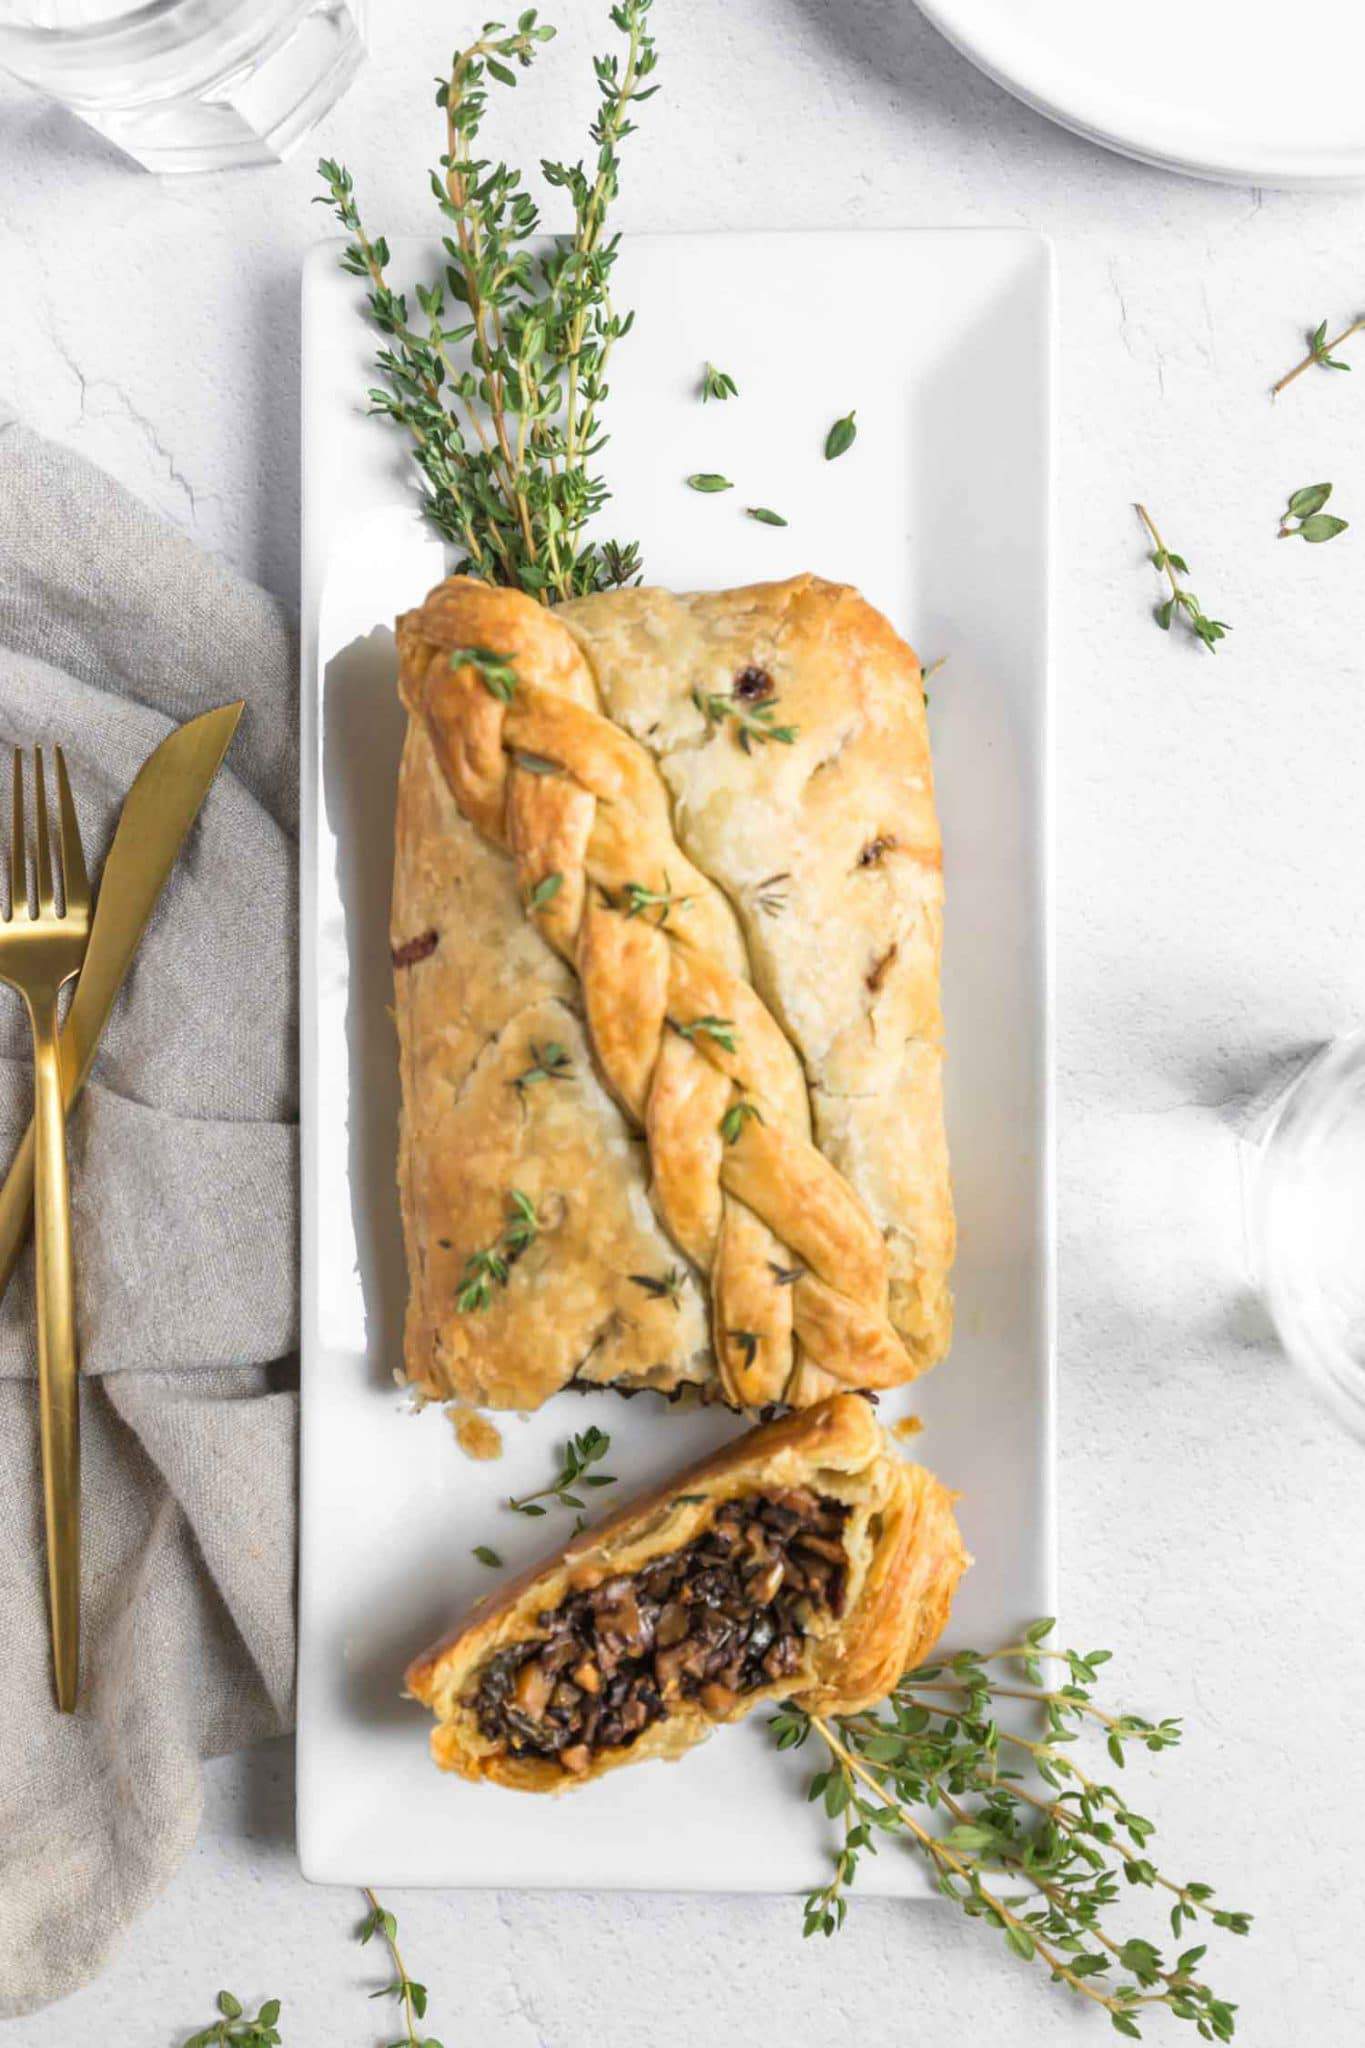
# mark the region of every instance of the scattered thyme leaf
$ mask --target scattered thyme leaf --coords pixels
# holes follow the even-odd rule
[[[629,1275],[631,1282],[652,1298],[667,1299],[676,1309],[681,1307],[684,1272],[679,1266],[673,1266],[661,1277],[642,1274]]]
[[[787,527],[789,523],[787,519],[769,507],[744,507],[747,517],[757,522],[774,527]]]
[[[530,1516],[543,1516],[546,1511],[543,1503],[552,1497],[561,1505],[580,1511],[585,1504],[569,1490],[576,1485],[594,1489],[603,1488],[617,1483],[614,1475],[590,1473],[588,1468],[600,1461],[610,1448],[610,1435],[591,1425],[586,1431],[573,1437],[564,1449],[560,1469],[555,1478],[544,1488],[520,1498],[510,1497],[505,1504],[516,1512]]]
[[[754,897],[756,907],[767,917],[776,917],[781,915],[786,906],[791,877],[790,872],[782,871],[764,879],[756,887]]]
[[[832,1879],[804,1901],[804,1933],[830,1936],[842,1927],[861,1858],[890,1835],[927,1858],[941,1893],[998,1933],[1021,1960],[1041,1959],[1053,1978],[1106,2011],[1118,2032],[1137,2037],[1137,2017],[1162,2005],[1209,2040],[1231,2041],[1236,2013],[1197,1973],[1203,1945],[1168,1958],[1149,1941],[1112,1936],[1104,1924],[1124,1880],[1168,1894],[1174,1936],[1203,1917],[1235,1936],[1248,1932],[1251,1916],[1216,1905],[1210,1886],[1166,1878],[1146,1853],[1154,1828],[1114,1787],[1097,1782],[1078,1762],[1073,1744],[1086,1728],[1095,1729],[1119,1764],[1133,1746],[1157,1753],[1179,1742],[1180,1724],[1109,1712],[1096,1704],[1092,1692],[1108,1651],[1081,1654],[1044,1647],[1053,1623],[1042,1620],[989,1658],[970,1651],[905,1674],[881,1710],[823,1718],[786,1703],[769,1724],[778,1749],[798,1749],[814,1734],[824,1744],[827,1761],[810,1782],[810,1795],[843,1824]],[[997,1702],[1031,1702],[1046,1723],[1040,1741],[1017,1733],[997,1719]],[[1063,1667],[1055,1686],[1043,1678],[1044,1659]],[[1005,1665],[1003,1679],[987,1667]]]
[[[1154,544],[1150,558],[1153,566],[1167,577],[1171,595],[1157,606],[1155,612],[1156,621],[1163,631],[1168,631],[1177,612],[1184,618],[1190,630],[1210,652],[1216,652],[1216,645],[1231,629],[1226,623],[1207,616],[1195,596],[1178,578],[1189,573],[1188,566],[1183,557],[1167,549],[1150,515],[1140,502],[1135,508]]]
[[[415,286],[415,308],[390,279],[390,246],[363,225],[349,169],[325,157],[317,164],[327,204],[348,236],[340,266],[367,285],[366,310],[380,337],[371,409],[405,431],[423,479],[426,517],[460,553],[457,568],[493,583],[520,587],[547,604],[640,580],[639,544],[589,538],[589,527],[608,500],[606,484],[591,466],[607,438],[601,417],[610,356],[634,317],[615,308],[610,293],[618,239],[606,226],[620,183],[620,146],[634,130],[633,111],[654,93],[655,46],[648,27],[652,0],[615,0],[609,15],[624,48],[595,60],[598,100],[587,163],[544,162],[541,171],[572,208],[572,229],[538,255],[527,246],[540,229],[539,214],[516,169],[484,158],[479,139],[491,82],[509,87],[556,32],[529,8],[511,30],[494,23],[457,55],[436,96],[445,123],[444,150],[429,183],[442,217],[445,258],[430,284]]]
[[[541,878],[529,891],[526,898],[526,905],[529,910],[534,911],[544,908],[557,896],[563,885],[564,878],[561,872],[552,872]]]
[[[401,2039],[390,2044],[390,2048],[442,2048],[442,2044],[432,2036],[419,2032],[417,2023],[425,2018],[428,2005],[427,1988],[409,1976],[397,1943],[397,1921],[392,1912],[382,1907],[370,1887],[365,1887],[363,1892],[371,1910],[357,1932],[362,1946],[378,1935],[382,1939],[389,1955],[394,1973],[392,1980],[371,1994],[372,1999],[391,1997],[401,2003],[405,2032]]]
[[[758,1106],[746,1098],[739,1098],[725,1112],[718,1127],[726,1144],[735,1144],[742,1134],[746,1121],[752,1119],[761,1124],[765,1121]]]
[[[1308,337],[1309,350],[1306,356],[1271,387],[1272,399],[1310,368],[1317,366],[1339,371],[1350,371],[1352,365],[1335,357],[1332,352],[1365,326],[1365,316],[1356,319],[1329,342],[1326,335],[1326,320],[1321,321]]]
[[[828,431],[824,447],[825,460],[832,461],[845,454],[852,446],[857,437],[856,412],[851,410],[847,415],[835,421]]]
[[[1349,522],[1325,513],[1321,509],[1332,496],[1332,483],[1321,483],[1297,489],[1290,497],[1286,510],[1281,516],[1278,538],[1299,537],[1311,544],[1322,544],[1347,529]]]
[[[683,907],[693,900],[691,896],[674,897],[666,871],[662,876],[664,886],[661,892],[653,891],[641,884],[631,881],[624,884],[625,915],[628,920],[644,914],[649,909],[656,908],[660,914],[654,922],[660,927],[666,925],[671,910],[676,907]]]
[[[712,399],[723,402],[738,394],[738,388],[732,376],[708,362],[704,366],[701,388],[702,403]]]
[[[736,1050],[736,1028],[732,1020],[709,1015],[697,1018],[687,1023],[673,1025],[674,1029],[683,1037],[691,1041],[699,1034],[709,1037],[727,1053],[734,1054]]]
[[[534,1041],[529,1044],[533,1062],[509,1082],[522,1096],[529,1087],[541,1081],[563,1081],[568,1079],[572,1071],[572,1062],[565,1048],[559,1042],[549,1041],[539,1046]]]
[[[757,1333],[744,1329],[731,1329],[726,1333],[729,1340],[737,1346],[747,1366],[752,1366],[757,1356],[760,1341]]]
[[[754,745],[772,742],[788,745],[794,743],[799,734],[799,727],[775,724],[774,717],[778,698],[773,695],[761,700],[739,700],[727,693],[709,693],[694,687],[691,699],[710,727],[717,727],[728,719],[733,721],[741,749],[748,754]]]
[[[510,704],[513,698],[517,679],[514,670],[496,651],[482,647],[473,646],[454,649],[449,656],[449,666],[453,672],[467,666],[474,668],[491,694],[504,704]]]
[[[691,475],[686,479],[688,485],[692,490],[706,494],[714,494],[734,489],[733,483],[723,476],[716,473],[699,472]]]
[[[220,1990],[215,2001],[219,2015],[218,2019],[186,2040],[182,2048],[277,2048],[282,2039],[277,2027],[281,2009],[281,2001],[273,1998],[263,2003],[254,2017],[247,2014],[240,2000],[227,1990]]]
[[[472,1553],[479,1562],[491,1568],[501,1568],[504,1561],[497,1551],[485,1544],[480,1544],[473,1547]]]
[[[455,1299],[456,1311],[462,1313],[481,1313],[489,1308],[495,1288],[507,1286],[511,1268],[538,1236],[539,1226],[535,1206],[524,1193],[514,1189],[508,1195],[507,1218],[502,1234],[495,1245],[469,1254]]]

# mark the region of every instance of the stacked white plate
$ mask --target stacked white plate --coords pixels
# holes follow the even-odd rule
[[[1278,0],[1091,0],[918,0],[923,12],[969,59],[1022,100],[1079,134],[1137,159],[1220,181],[1284,187],[1365,182],[1365,9],[1359,0],[1322,0],[1287,8]]]

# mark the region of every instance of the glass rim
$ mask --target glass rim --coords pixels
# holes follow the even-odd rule
[[[84,82],[86,72],[107,61],[152,67],[168,59],[182,63],[200,41],[208,48],[217,38],[220,56],[225,29],[234,45],[261,24],[276,25],[305,10],[312,0],[233,0],[232,13],[225,21],[221,0],[143,0],[129,12],[102,21],[62,28],[0,21],[0,58],[16,76],[51,96]]]
[[[1287,1356],[1335,1411],[1356,1433],[1365,1437],[1365,1364],[1306,1314],[1288,1272],[1281,1247],[1285,1234],[1274,1227],[1274,1212],[1280,1202],[1294,1199],[1296,1188],[1286,1179],[1285,1167],[1302,1162],[1305,1149],[1324,1134],[1323,1119],[1344,1083],[1365,1067],[1365,1026],[1329,1040],[1288,1087],[1260,1143],[1252,1202],[1253,1254],[1262,1295]]]

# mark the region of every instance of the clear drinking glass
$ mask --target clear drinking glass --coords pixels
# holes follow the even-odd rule
[[[1248,1190],[1250,1235],[1255,1276],[1287,1353],[1355,1431],[1365,1437],[1365,1030],[1358,1030],[1318,1049],[1268,1108],[1256,1144]]]
[[[346,89],[363,59],[367,0],[0,0],[0,67],[69,108],[151,171],[182,172],[276,162],[283,158]]]

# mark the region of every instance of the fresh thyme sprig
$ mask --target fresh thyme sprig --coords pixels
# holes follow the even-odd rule
[[[272,1998],[262,2004],[254,2018],[246,2014],[240,2001],[229,1991],[220,1989],[216,2001],[220,2017],[209,2026],[195,2033],[183,2044],[183,2048],[277,2048],[283,2039],[276,2026],[281,2010],[281,2000]]]
[[[587,1468],[599,1462],[609,1450],[611,1440],[609,1434],[591,1425],[586,1431],[573,1437],[565,1447],[559,1472],[548,1486],[520,1498],[508,1497],[507,1506],[520,1514],[532,1517],[543,1517],[549,1510],[542,1504],[551,1497],[563,1506],[582,1511],[586,1503],[569,1490],[576,1486],[598,1490],[616,1483],[615,1475],[590,1473]]]
[[[654,921],[660,927],[666,924],[671,910],[688,904],[693,900],[691,896],[674,896],[666,871],[663,875],[663,890],[656,892],[635,881],[629,881],[624,886],[623,892],[626,905],[625,915],[628,920],[642,915],[653,907],[660,913]]]
[[[1328,541],[1347,529],[1349,522],[1321,510],[1332,496],[1332,483],[1319,483],[1296,490],[1289,498],[1285,512],[1281,514],[1278,538],[1300,537],[1310,544],[1320,544]]]
[[[532,1063],[512,1079],[510,1084],[523,1097],[527,1089],[539,1082],[567,1081],[572,1071],[572,1060],[562,1044],[548,1040],[544,1045],[530,1044]]]
[[[459,1313],[477,1313],[487,1310],[491,1302],[494,1288],[507,1286],[511,1267],[538,1237],[539,1226],[535,1208],[527,1194],[515,1189],[508,1195],[508,1218],[501,1236],[493,1246],[473,1252],[467,1257],[461,1285],[456,1295],[455,1306]]]
[[[1271,397],[1275,397],[1300,376],[1315,366],[1350,372],[1352,365],[1336,358],[1332,352],[1365,326],[1365,315],[1356,319],[1338,335],[1329,341],[1326,336],[1326,320],[1321,321],[1309,337],[1309,353],[1271,387]]]
[[[1148,511],[1140,502],[1135,508],[1154,544],[1151,559],[1153,566],[1166,575],[1172,595],[1156,607],[1156,620],[1163,631],[1168,631],[1177,610],[1185,617],[1191,630],[1209,651],[1216,652],[1216,643],[1232,629],[1225,623],[1206,616],[1193,593],[1179,581],[1179,576],[1189,574],[1188,565],[1182,557],[1167,549]]]
[[[435,2037],[419,2033],[417,2023],[425,2018],[428,2000],[426,1987],[409,1976],[397,1943],[397,1921],[392,1912],[382,1906],[371,1888],[365,1887],[363,1892],[371,1910],[358,1930],[358,1937],[363,1946],[376,1936],[382,1937],[390,1958],[394,1973],[393,1979],[370,1996],[375,1999],[391,1996],[401,2003],[405,2028],[404,2036],[388,2044],[386,2048],[443,2048]]]
[[[1147,2008],[1163,2006],[1208,2039],[1230,2041],[1236,2008],[1216,1996],[1197,1971],[1206,1950],[1201,1944],[1168,1959],[1149,1940],[1114,1936],[1105,1924],[1123,1879],[1132,1887],[1167,1893],[1174,1938],[1202,1918],[1234,1935],[1247,1933],[1251,1916],[1216,1906],[1211,1886],[1168,1879],[1146,1853],[1154,1824],[1133,1810],[1122,1793],[1087,1774],[1069,1749],[1084,1728],[1095,1729],[1118,1766],[1132,1745],[1157,1753],[1179,1742],[1179,1723],[1108,1712],[1096,1704],[1092,1692],[1108,1651],[1080,1655],[1044,1647],[1054,1623],[1040,1620],[1018,1641],[986,1657],[970,1651],[906,1674],[882,1710],[826,1719],[786,1704],[770,1724],[779,1749],[797,1748],[813,1733],[824,1743],[829,1762],[811,1781],[810,1792],[844,1828],[832,1879],[805,1902],[805,1934],[833,1934],[843,1925],[861,1857],[876,1852],[881,1836],[893,1835],[927,1856],[939,1890],[1000,1933],[1021,1960],[1041,1959],[1056,1980],[1107,2011],[1117,2032],[1140,2039],[1138,2019]],[[998,1703],[1030,1703],[1043,1720],[1025,1735],[996,1718]],[[1043,1659],[1061,1664],[1063,1676],[1053,1685],[1044,1678]],[[992,1663],[1006,1668],[1004,1681],[990,1673]],[[1010,1667],[1017,1667],[1025,1683],[1012,1683]]]
[[[774,724],[774,716],[778,699],[774,696],[747,702],[721,692],[709,693],[694,687],[691,699],[710,727],[718,726],[728,718],[734,720],[741,749],[748,754],[754,745],[771,741],[786,745],[793,744],[799,733],[799,727]]]
[[[701,386],[701,398],[703,403],[713,399],[723,402],[738,394],[738,387],[733,377],[709,362],[705,362]]]
[[[588,538],[587,526],[607,500],[606,484],[590,467],[607,439],[601,420],[610,352],[633,322],[613,308],[610,286],[620,239],[605,228],[618,189],[621,145],[634,129],[630,111],[652,95],[656,53],[647,23],[653,0],[616,0],[609,13],[625,49],[593,60],[598,97],[589,163],[542,160],[543,177],[572,204],[573,227],[537,257],[528,247],[541,218],[517,171],[478,154],[490,80],[509,88],[556,31],[528,8],[512,29],[495,22],[456,56],[436,96],[445,118],[445,146],[430,186],[447,225],[441,276],[414,291],[421,321],[414,323],[406,294],[391,285],[389,243],[363,226],[349,170],[331,159],[318,163],[328,204],[349,237],[341,267],[368,282],[367,310],[384,341],[375,358],[384,383],[370,392],[371,409],[407,431],[423,482],[427,517],[464,554],[460,567],[489,581],[519,586],[547,603],[618,586],[640,576],[639,546]]]

